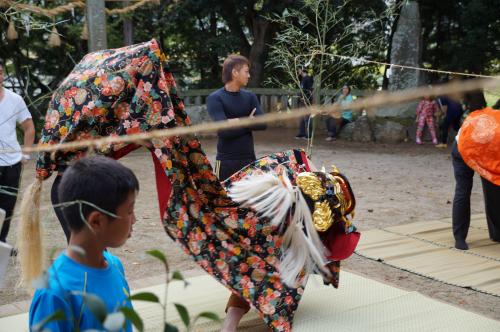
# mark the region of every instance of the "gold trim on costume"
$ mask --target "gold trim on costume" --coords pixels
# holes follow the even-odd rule
[[[340,214],[340,219],[349,222],[345,214],[352,206],[353,202],[349,194],[345,192],[349,187],[344,178],[339,176],[340,172],[336,167],[332,165],[332,173],[325,173],[327,185],[331,186],[332,194],[339,202],[334,206],[330,206],[330,203],[325,196],[327,192],[322,180],[316,173],[310,172],[303,172],[299,174],[296,179],[296,183],[304,195],[306,195],[314,201],[314,210],[312,214],[313,223],[316,230],[320,232],[324,232],[328,230],[334,222],[334,217],[333,208]],[[354,217],[354,211],[351,211],[351,217]]]
[[[333,221],[332,211],[329,205],[328,201],[325,200],[321,202],[315,202],[315,206],[314,211],[312,216],[313,218],[313,224],[317,231],[323,232],[329,229],[332,224],[334,220]]]
[[[303,193],[309,196],[312,200],[316,201],[322,196],[326,193],[326,191],[321,184],[321,180],[314,173],[310,172],[303,172],[298,175],[296,179],[297,184]]]

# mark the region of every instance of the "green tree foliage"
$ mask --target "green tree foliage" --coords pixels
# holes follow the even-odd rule
[[[384,1],[372,1],[368,3],[354,0],[325,1],[317,0],[303,0],[301,6],[296,9],[289,8],[279,15],[269,16],[269,19],[279,26],[279,31],[272,44],[272,50],[267,62],[268,66],[281,70],[284,75],[274,75],[269,82],[273,85],[287,85],[296,88],[299,83],[296,77],[298,68],[304,68],[311,74],[315,76],[316,84],[324,88],[338,87],[343,84],[355,85],[359,88],[376,87],[376,79],[380,75],[378,66],[369,65],[357,59],[383,60],[387,42],[385,32],[388,21],[387,7]],[[345,59],[337,56],[348,56],[356,59]]]
[[[0,56],[6,63],[5,69],[6,83],[7,87],[12,89],[23,96],[32,114],[38,129],[43,125],[44,117],[52,92],[87,52],[87,41],[81,38],[84,21],[84,12],[80,9],[66,12],[51,19],[47,17],[34,15],[27,12],[17,12],[11,8],[0,8],[0,31],[4,32],[0,40]],[[121,36],[121,27],[117,22],[119,17],[108,17],[108,43],[110,47],[117,47],[122,46],[121,39],[114,36]],[[51,30],[55,24],[61,39],[61,47],[49,47],[48,40]],[[68,3],[62,0],[54,1],[25,1],[28,3],[46,8],[51,8]],[[7,40],[6,35],[7,28],[10,21],[14,21],[19,37],[15,40]]]
[[[107,17],[108,47],[123,47],[123,19],[131,19],[134,27],[134,43],[156,38],[170,58],[174,72],[181,86],[196,88],[213,88],[220,86],[221,62],[229,53],[239,53],[249,57],[252,65],[250,86],[262,86],[264,81],[272,77],[281,81],[289,79],[279,66],[263,66],[273,56],[268,52],[280,41],[275,37],[283,35],[285,26],[279,22],[268,20],[268,17],[283,17],[296,10],[300,15],[290,18],[290,23],[306,35],[317,35],[312,24],[303,26],[299,17],[312,18],[304,9],[304,5],[314,0],[202,0],[160,0],[160,4],[143,7],[124,16]],[[17,12],[1,7],[0,12],[0,57],[7,62],[6,73],[7,85],[23,95],[40,127],[51,93],[87,51],[86,41],[81,39],[85,11],[81,9],[69,11],[52,18]],[[500,0],[486,0],[442,1],[420,0],[424,47],[423,59],[427,66],[448,70],[493,73],[499,73],[500,23],[496,9],[500,7]],[[329,28],[324,41],[328,52],[368,58],[372,60],[385,60],[390,49],[390,37],[397,11],[403,0],[378,0],[374,1],[350,0],[338,16],[334,26]],[[325,67],[325,75],[335,73],[326,79],[327,85],[336,86],[347,81],[361,88],[375,87],[379,67],[333,59]],[[20,0],[25,3],[50,8],[67,3],[67,0]],[[47,43],[54,21],[63,42],[60,47],[49,47]],[[5,37],[9,21],[14,21],[19,35],[17,40],[10,41]],[[344,0],[321,1],[334,9]],[[122,7],[123,3],[107,2],[107,8]],[[301,47],[302,40],[297,40],[295,47]]]
[[[445,0],[440,1],[420,0],[421,16],[423,32],[423,61],[433,68],[455,71],[489,74],[499,73],[499,67],[494,65],[499,60],[500,48],[500,17],[497,12],[500,7],[500,0],[465,0],[461,1]]]
[[[177,68],[183,72],[183,76],[188,73],[189,79],[185,83],[197,88],[212,88],[221,85],[221,63],[226,56],[232,53],[237,53],[247,56],[251,63],[251,76],[250,86],[260,86],[264,76],[264,62],[268,54],[268,45],[278,28],[264,17],[269,13],[280,13],[288,6],[293,6],[300,2],[288,0],[283,1],[273,0],[244,0],[240,1],[222,0],[188,0],[171,2],[166,0],[162,0],[162,4],[169,3],[164,9],[152,12],[148,10],[139,10],[133,15],[136,28],[135,40],[143,40],[154,36],[159,39],[166,52],[176,64]]]

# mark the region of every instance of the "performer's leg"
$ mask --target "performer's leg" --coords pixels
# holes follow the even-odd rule
[[[474,171],[467,166],[461,157],[458,151],[456,142],[454,142],[452,150],[452,158],[455,180],[456,180],[455,195],[453,201],[452,223],[453,227],[453,232],[455,240],[455,247],[462,250],[466,250],[469,248],[465,242],[470,224],[470,197],[472,189]]]
[[[221,331],[228,332],[236,331],[236,329],[242,317],[249,311],[250,307],[248,303],[235,294],[231,294],[231,295],[226,306],[226,317]]]
[[[6,216],[0,231],[0,241],[6,242],[7,237],[9,232],[11,220],[14,210],[17,199],[22,166],[20,162],[11,166],[4,166],[0,167],[0,186],[4,186],[0,192],[0,208],[6,212]],[[3,190],[6,193],[2,193]]]
[[[485,179],[481,177],[485,204],[486,216],[488,226],[489,236],[492,241],[500,242],[500,186],[496,185]]]
[[[247,302],[243,300],[235,294],[231,294],[231,295],[226,306],[226,313],[227,313],[222,330],[221,331],[229,332],[230,331],[236,331],[236,327],[243,316],[249,309],[250,307]],[[232,175],[240,170],[247,165],[253,162],[253,160],[224,160],[220,161],[217,161],[218,171],[219,169],[218,176],[221,182],[223,181]]]
[[[64,215],[61,207],[54,206],[60,203],[59,196],[58,198],[59,188],[59,184],[63,175],[60,173],[58,173],[53,183],[51,190],[51,201],[54,207],[54,210],[66,237],[68,244],[69,242],[71,232],[70,231],[67,223],[65,220]]]

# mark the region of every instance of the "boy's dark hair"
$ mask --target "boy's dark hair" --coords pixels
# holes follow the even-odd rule
[[[232,70],[234,69],[239,70],[245,65],[250,66],[249,61],[246,57],[240,55],[234,54],[230,54],[225,60],[223,64],[222,75],[222,80],[224,84],[229,83],[232,79]]]
[[[103,210],[114,214],[119,206],[124,203],[130,193],[139,190],[139,184],[137,178],[131,170],[113,159],[101,156],[84,157],[77,161],[71,166],[65,170],[59,186],[59,200],[61,203],[79,200],[91,203]],[[98,209],[87,204],[81,204],[73,204],[63,208],[64,218],[71,230],[77,232],[81,230],[85,224],[82,215],[86,219],[91,212]]]

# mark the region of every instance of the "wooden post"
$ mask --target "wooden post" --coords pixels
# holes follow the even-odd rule
[[[321,105],[321,79],[322,79],[321,75],[316,75],[315,77],[314,75],[313,88],[313,104],[320,105]]]
[[[88,31],[88,46],[89,52],[93,52],[98,50],[107,49],[106,21],[105,4],[104,0],[86,0],[86,15]]]
[[[285,111],[287,110],[289,106],[288,103],[289,105],[288,99],[288,95],[283,95],[281,96],[282,110]]]
[[[124,46],[128,46],[133,44],[133,21],[131,17],[130,17],[123,19],[123,28]],[[128,1],[123,2],[123,7],[125,7],[129,6],[130,2]]]

